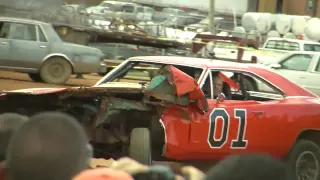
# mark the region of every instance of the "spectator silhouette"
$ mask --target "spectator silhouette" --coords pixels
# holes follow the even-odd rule
[[[5,159],[5,154],[10,140],[14,132],[15,133],[28,119],[28,117],[14,113],[5,113],[0,115],[0,155],[1,161],[4,161]]]
[[[275,159],[270,156],[261,154],[248,154],[244,155],[233,155],[221,161],[212,168],[207,174],[206,180],[294,180],[293,176],[288,170],[285,164],[279,160]]]
[[[34,116],[20,128],[18,132],[14,134],[8,147],[6,159],[6,179],[15,180],[23,180],[27,179],[34,180],[70,180],[77,174],[87,168],[91,152],[89,152],[88,140],[83,129],[74,118],[66,114],[55,112],[45,112]]]
[[[5,179],[4,174],[5,169],[4,168],[5,154],[9,143],[12,136],[28,119],[28,117],[14,113],[5,113],[0,115],[0,156],[1,160],[0,169],[0,180],[4,180]]]

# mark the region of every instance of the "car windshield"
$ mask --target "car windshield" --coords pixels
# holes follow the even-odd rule
[[[112,71],[114,72],[110,75],[101,83],[99,84],[104,84],[110,82],[122,82],[141,83],[146,83],[151,81],[151,79],[158,75],[163,67],[164,67],[168,64],[158,63],[141,62],[137,61],[130,61],[128,62],[123,64],[117,71]],[[174,66],[195,79],[195,80],[199,80],[199,78],[202,73],[203,69],[199,68],[186,66],[178,65],[172,65]]]

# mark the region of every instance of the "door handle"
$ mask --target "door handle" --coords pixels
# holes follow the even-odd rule
[[[41,46],[39,47],[41,48],[45,48],[47,47],[43,45]]]
[[[231,51],[231,53],[235,53],[235,51]]]
[[[1,42],[1,44],[6,45],[8,45],[8,42]]]
[[[263,114],[265,112],[263,111],[252,111],[252,113],[259,114]]]
[[[300,76],[301,79],[305,79],[307,77],[303,76]]]

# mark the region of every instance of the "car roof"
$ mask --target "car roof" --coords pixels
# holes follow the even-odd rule
[[[268,40],[283,41],[295,42],[300,43],[317,44],[320,44],[320,43],[312,41],[307,40],[293,39],[282,38],[276,37],[270,37],[272,38],[268,38]]]
[[[130,61],[141,61],[155,63],[172,64],[177,65],[206,68],[224,69],[229,70],[240,71],[244,71],[249,72],[261,77],[266,80],[270,81],[272,78],[272,84],[277,87],[281,89],[285,92],[287,96],[307,96],[316,97],[315,95],[302,88],[296,84],[290,81],[276,72],[270,68],[260,64],[231,62],[219,60],[210,59],[196,58],[189,57],[167,56],[137,56],[139,57],[134,57],[127,59]]]
[[[47,24],[47,23],[35,20],[25,18],[11,17],[0,17],[0,21],[4,21],[15,22],[21,23],[34,24]]]
[[[289,55],[298,54],[313,55],[320,55],[320,52],[314,51],[289,51],[288,53],[288,57]]]
[[[139,56],[135,57],[129,58],[129,60],[138,60],[152,62],[159,62],[167,64],[177,64],[189,66],[194,66],[206,68],[224,67],[226,66],[242,68],[248,68],[248,65],[243,63],[234,62],[211,59],[200,58],[176,56]]]
[[[106,0],[108,1],[102,1],[102,3],[116,4],[123,5],[138,5],[138,4],[130,2],[118,1],[110,1]]]

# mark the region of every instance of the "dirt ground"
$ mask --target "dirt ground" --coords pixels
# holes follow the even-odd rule
[[[29,78],[27,74],[12,72],[0,71],[0,90],[11,90],[29,88],[33,88],[54,87],[61,87],[82,86],[91,86],[95,84],[98,80],[102,78],[101,76],[97,75],[84,75],[84,79],[76,79],[74,75],[66,84],[67,85],[57,85],[41,83],[34,82]]]

